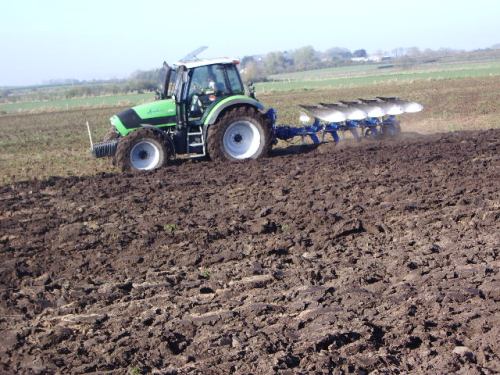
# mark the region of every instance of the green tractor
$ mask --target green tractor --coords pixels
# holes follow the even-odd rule
[[[180,62],[171,67],[164,63],[162,71],[162,84],[155,101],[130,108],[115,115],[110,119],[112,127],[103,142],[92,145],[92,153],[97,157],[112,157],[116,165],[124,171],[135,170],[150,170],[158,168],[181,155],[191,158],[199,158],[208,157],[214,160],[233,160],[256,159],[266,156],[272,147],[275,111],[264,112],[264,106],[256,99],[252,90],[245,90],[237,68],[238,60],[225,58]]]

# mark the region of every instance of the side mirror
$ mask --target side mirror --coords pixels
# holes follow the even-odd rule
[[[248,92],[250,97],[255,98],[255,88],[254,83],[253,81],[249,81],[247,85]]]
[[[156,89],[155,92],[155,100],[160,100],[164,99],[164,94],[158,89]]]

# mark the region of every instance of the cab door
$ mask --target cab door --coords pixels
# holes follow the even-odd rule
[[[189,121],[195,121],[200,119],[203,115],[208,107],[217,101],[223,98],[231,95],[231,90],[226,75],[224,65],[220,64],[214,64],[193,68],[190,72],[189,86],[187,94],[186,111],[188,114]]]

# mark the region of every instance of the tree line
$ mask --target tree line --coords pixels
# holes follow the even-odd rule
[[[333,47],[323,51],[315,50],[311,45],[288,51],[274,51],[266,54],[243,57],[239,66],[243,80],[256,82],[267,80],[275,74],[324,68],[373,62],[382,57],[389,59],[390,63],[403,68],[409,66],[437,61],[477,59],[500,57],[500,43],[489,48],[470,51],[456,50],[444,48],[436,50],[413,47],[407,48],[396,48],[389,51],[377,50],[369,56],[365,49],[350,50],[342,47]],[[148,70],[137,70],[126,79],[101,81],[81,81],[73,79],[47,83],[46,85],[20,88],[0,88],[0,102],[10,102],[30,100],[50,100],[54,99],[134,93],[154,92],[159,86],[162,68]]]
[[[290,51],[274,51],[265,55],[251,56],[245,56],[241,61],[241,68],[244,79],[250,81],[260,81],[265,80],[267,76],[281,73],[307,70],[324,68],[352,64],[352,58],[367,58],[368,56],[366,49],[360,49],[353,51],[346,48],[338,47],[331,48],[323,52],[315,50],[312,46],[306,46]]]
[[[317,51],[311,46],[307,46],[291,51],[275,51],[262,55],[244,57],[241,62],[241,71],[243,78],[247,81],[264,81],[275,74],[350,65],[364,63],[389,62],[402,68],[412,65],[427,63],[453,58],[466,60],[469,58],[500,57],[500,44],[488,48],[471,51],[457,50],[448,48],[432,49],[421,49],[417,47],[404,48],[400,46],[389,51],[377,50],[369,56],[365,48],[352,51],[346,48],[338,47],[333,47],[324,51]]]
[[[0,88],[0,102],[16,102],[30,100],[40,101],[58,99],[68,99],[82,97],[110,95],[153,92],[158,88],[160,73],[160,68],[148,71],[136,71],[129,78],[117,80],[87,81],[82,81],[71,79],[64,82],[50,82],[44,85],[39,86],[16,88]]]
[[[155,91],[158,87],[160,77],[161,69],[152,69],[154,70],[142,71],[135,71],[128,79],[100,84],[76,86],[66,91],[65,96],[69,98],[84,96],[95,96],[111,94],[130,93],[142,93]]]

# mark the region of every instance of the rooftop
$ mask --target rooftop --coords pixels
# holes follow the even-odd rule
[[[221,58],[204,59],[189,61],[180,61],[174,64],[175,66],[179,66],[183,65],[187,67],[189,69],[201,66],[217,64],[230,64],[239,63],[238,59],[223,57],[219,57]]]

